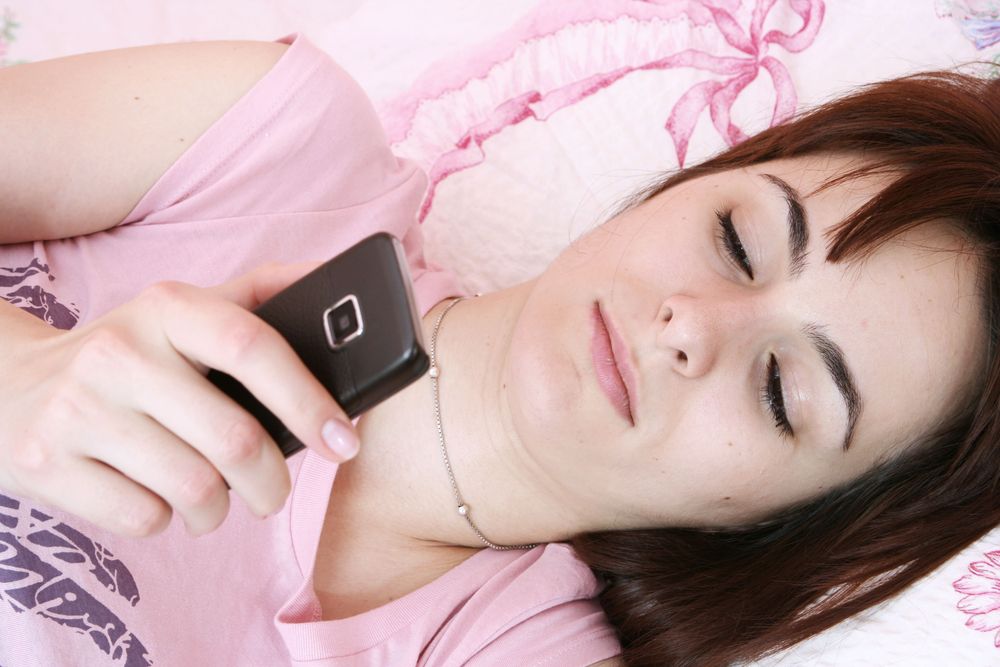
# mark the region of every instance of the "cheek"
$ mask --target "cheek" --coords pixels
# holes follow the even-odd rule
[[[677,275],[685,275],[693,266],[699,247],[697,241],[700,229],[683,211],[661,206],[656,208],[635,209],[605,223],[577,241],[564,259],[564,268],[580,269],[578,278],[592,281],[597,277],[606,281],[613,281],[625,274],[639,274],[646,279],[672,272],[672,267],[677,268]]]
[[[769,439],[747,429],[751,417],[742,413],[720,409],[714,400],[689,403],[668,442],[660,441],[654,468],[667,472],[671,487],[670,494],[676,501],[678,509],[692,525],[714,525],[738,523],[756,519],[763,512],[782,506],[788,491],[785,476],[791,471],[793,463],[792,445]]]

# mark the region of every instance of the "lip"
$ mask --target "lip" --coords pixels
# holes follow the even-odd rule
[[[591,349],[596,376],[601,389],[609,399],[615,409],[634,427],[635,423],[632,410],[633,400],[635,396],[635,377],[630,362],[627,346],[610,321],[605,318],[599,302],[595,302],[592,311],[593,331]]]

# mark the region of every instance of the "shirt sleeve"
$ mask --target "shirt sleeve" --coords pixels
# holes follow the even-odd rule
[[[621,654],[620,644],[598,603],[592,599],[576,599],[549,606],[512,625],[485,647],[467,664],[471,667],[506,664],[530,667],[584,667]]]
[[[426,262],[416,213],[426,188],[426,176],[416,165],[393,154],[373,106],[358,84],[323,51],[297,32],[276,41],[291,44],[274,66],[179,157],[144,195],[121,224],[98,234],[24,245],[23,254],[44,264],[59,298],[75,307],[80,325],[135,297],[144,287],[161,280],[177,280],[200,286],[220,284],[268,262],[326,261],[373,233],[388,232],[402,241],[413,282],[429,284],[421,293],[432,299],[463,292],[452,274]]]
[[[570,544],[552,543],[528,551],[507,564],[478,589],[466,605],[470,612],[468,620],[456,627],[464,637],[454,648],[451,657],[461,657],[470,667],[485,667],[489,665],[515,665],[529,667],[585,667],[620,654],[621,650],[615,629],[608,620],[598,600],[600,585],[588,567],[576,557]]]
[[[296,32],[275,41],[291,45],[269,71],[252,88],[206,130],[156,182],[123,221],[122,225],[144,225],[256,215],[342,210],[358,206],[423,175],[414,165],[393,155],[380,122],[369,99],[352,77],[303,35]]]

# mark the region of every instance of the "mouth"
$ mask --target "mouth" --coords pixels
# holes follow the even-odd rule
[[[615,409],[631,426],[635,425],[632,409],[632,399],[634,395],[634,375],[628,361],[628,348],[610,323],[604,317],[599,302],[595,302],[592,311],[593,332],[592,336],[591,349],[596,376],[599,385]]]

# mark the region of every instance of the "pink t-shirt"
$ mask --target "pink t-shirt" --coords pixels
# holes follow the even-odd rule
[[[615,636],[594,600],[599,584],[566,544],[552,544],[524,552],[481,551],[423,588],[376,609],[343,620],[321,621],[312,585],[312,567],[337,466],[307,451],[288,460],[294,487],[283,511],[265,520],[257,519],[234,494],[228,519],[217,531],[196,539],[188,536],[179,517],[160,535],[136,541],[111,535],[72,515],[0,493],[0,665],[164,665],[588,665],[621,652]],[[0,296],[64,330],[85,323],[134,297],[143,287],[166,278],[205,286],[224,282],[263,263],[328,259],[376,230],[389,232],[403,240],[421,313],[449,295],[463,293],[452,275],[425,262],[415,213],[427,181],[417,167],[392,155],[372,106],[354,80],[304,37],[295,33],[278,40],[291,45],[271,71],[199,138],[145,195],[118,228],[72,239],[0,246]]]

